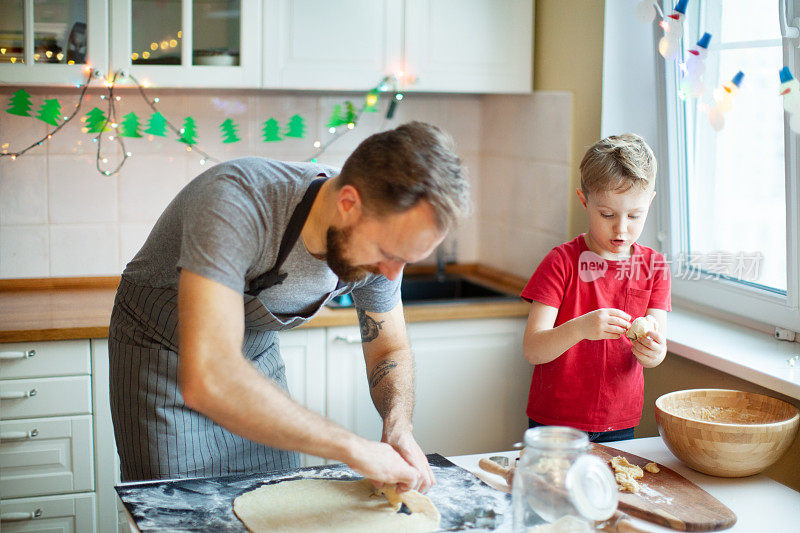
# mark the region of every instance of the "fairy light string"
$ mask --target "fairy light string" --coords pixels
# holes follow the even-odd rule
[[[0,153],[0,157],[9,157],[14,160],[32,149],[43,144],[43,142],[51,138],[77,115],[83,102],[84,97],[89,87],[92,78],[100,76],[100,72],[87,67],[88,74],[86,80],[80,93],[79,98],[71,114],[62,122],[40,139],[27,147],[17,152],[6,152]]]
[[[103,78],[107,93],[99,95],[101,100],[107,99],[106,115],[97,126],[99,131],[93,140],[97,145],[95,163],[97,171],[104,176],[117,175],[132,153],[126,149],[124,138],[120,133],[116,102],[122,98],[114,93],[117,81],[126,78],[131,80],[141,97],[152,111],[159,114],[163,119],[164,123],[186,146],[186,151],[196,151],[201,157],[200,164],[204,165],[207,161],[216,163],[221,162],[207,153],[188,137],[184,135],[184,128],[178,128],[161,114],[155,105],[160,99],[148,97],[142,82],[125,70],[117,70],[107,80],[100,71],[87,65],[85,69],[87,74],[85,83],[76,85],[81,89],[78,100],[71,114],[43,137],[21,150],[13,152],[5,151],[0,153],[0,157],[9,157],[14,160],[50,139],[75,117],[80,111],[93,78]],[[305,160],[314,162],[333,144],[355,128],[363,113],[369,111],[377,111],[378,95],[382,93],[392,94],[384,119],[381,123],[380,130],[386,121],[393,117],[397,104],[404,98],[399,86],[402,73],[384,77],[377,86],[370,90],[358,109],[348,101],[344,102],[349,108],[356,109],[355,113],[349,112],[348,120],[328,130],[333,136],[324,143],[318,140],[313,143],[316,152]],[[108,159],[102,152],[105,133],[109,141],[116,143],[120,153],[118,164],[113,168],[107,168]]]
[[[125,73],[128,78],[132,80],[144,100],[153,112],[159,112],[154,104],[158,102],[158,99],[150,99],[146,94],[143,86],[134,76],[129,73]],[[194,143],[187,143],[187,151],[195,150],[197,152],[204,158],[200,160],[202,165],[207,161],[216,162],[220,162],[219,160],[209,155]],[[166,125],[180,138],[183,134],[184,130],[178,128],[165,118]]]
[[[370,107],[374,107],[378,102],[376,97],[374,101],[370,101],[370,95],[388,91],[392,92],[392,98],[388,107],[385,119],[391,119],[393,117],[397,103],[403,99],[403,95],[398,86],[399,81],[397,76],[393,75],[384,77],[377,86],[370,90],[362,105],[355,114],[354,118],[343,127],[331,127],[328,132],[334,135],[323,144],[316,140],[314,145],[317,150],[313,155],[305,159],[306,162],[316,162],[317,158],[321,155],[334,143],[347,133],[355,128],[362,114]],[[382,129],[383,123],[382,123],[379,129]]]

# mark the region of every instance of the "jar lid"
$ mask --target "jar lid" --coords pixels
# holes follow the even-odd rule
[[[539,426],[526,430],[524,434],[524,442],[526,447],[542,449],[553,449],[567,452],[572,451],[584,451],[588,446],[589,442],[587,434],[574,428],[559,426]]]
[[[565,485],[571,502],[583,517],[591,520],[600,521],[606,520],[612,516],[617,509],[618,501],[618,491],[616,482],[608,466],[598,457],[590,455],[583,455],[574,462],[566,474]]]

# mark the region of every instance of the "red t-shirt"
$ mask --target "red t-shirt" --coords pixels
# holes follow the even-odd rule
[[[636,426],[640,421],[643,404],[643,374],[641,365],[632,353],[631,341],[624,336],[620,339],[594,341],[582,340],[551,362],[535,365],[527,408],[527,415],[536,422],[551,425],[566,425],[587,432],[612,431]],[[634,243],[631,258],[619,261],[606,260],[590,251],[582,235],[551,250],[538,267],[522,292],[521,296],[559,309],[554,327],[599,308],[615,308],[623,310],[634,318],[645,315],[648,307],[671,311],[669,266],[661,254],[647,247]]]

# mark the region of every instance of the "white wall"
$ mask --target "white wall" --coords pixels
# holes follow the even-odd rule
[[[54,277],[118,275],[141,245],[161,211],[187,182],[205,169],[197,154],[171,138],[126,139],[126,148],[133,153],[118,176],[104,177],[95,170],[95,145],[76,119],[50,140],[16,160],[0,157],[0,278]],[[471,176],[475,212],[455,233],[459,262],[484,262],[527,277],[550,247],[563,241],[566,234],[565,189],[568,178],[570,95],[544,92],[531,96],[407,95],[392,121],[384,121],[382,112],[363,116],[358,128],[333,145],[319,161],[339,165],[364,137],[414,119],[429,121],[450,132]],[[313,140],[325,141],[330,135],[325,127],[332,105],[349,98],[355,102],[362,94],[321,95],[306,93],[261,93],[254,91],[150,90],[162,113],[177,126],[189,115],[197,119],[200,148],[221,160],[250,155],[301,161],[314,153]],[[43,136],[50,126],[32,117],[20,117],[0,111],[0,150],[17,151]],[[267,144],[261,141],[261,123],[273,116],[283,125],[295,112],[306,119],[308,137]],[[58,98],[65,111],[77,102],[77,89],[28,89],[33,96],[33,115],[44,98]],[[144,123],[151,113],[135,91],[119,91],[118,116],[134,111]],[[227,116],[239,123],[241,143],[223,144],[218,126]],[[82,106],[80,117],[95,106],[106,109],[99,92],[92,92]],[[0,102],[6,102],[16,87],[0,87]],[[496,213],[502,204],[506,214]]]
[[[532,96],[486,96],[483,103],[483,157],[481,163],[480,209],[478,238],[481,262],[527,279],[551,248],[566,241],[568,233],[568,214],[566,208],[570,194],[570,159],[572,96],[569,92],[551,91],[536,91]]]

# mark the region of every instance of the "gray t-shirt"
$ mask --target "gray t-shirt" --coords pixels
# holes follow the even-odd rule
[[[319,176],[333,177],[338,169],[317,164],[283,162],[257,157],[246,157],[221,163],[209,169],[190,182],[172,201],[158,220],[142,248],[126,267],[122,275],[130,282],[151,287],[177,288],[179,270],[184,268],[241,292],[247,291],[251,280],[274,267],[282,238],[292,214],[311,182]],[[286,326],[293,327],[308,319],[331,297],[351,292],[356,306],[370,312],[386,312],[394,308],[400,300],[400,283],[372,273],[359,282],[337,284],[338,279],[325,262],[310,255],[300,237],[279,271],[289,274],[283,283],[264,290],[257,299]]]

